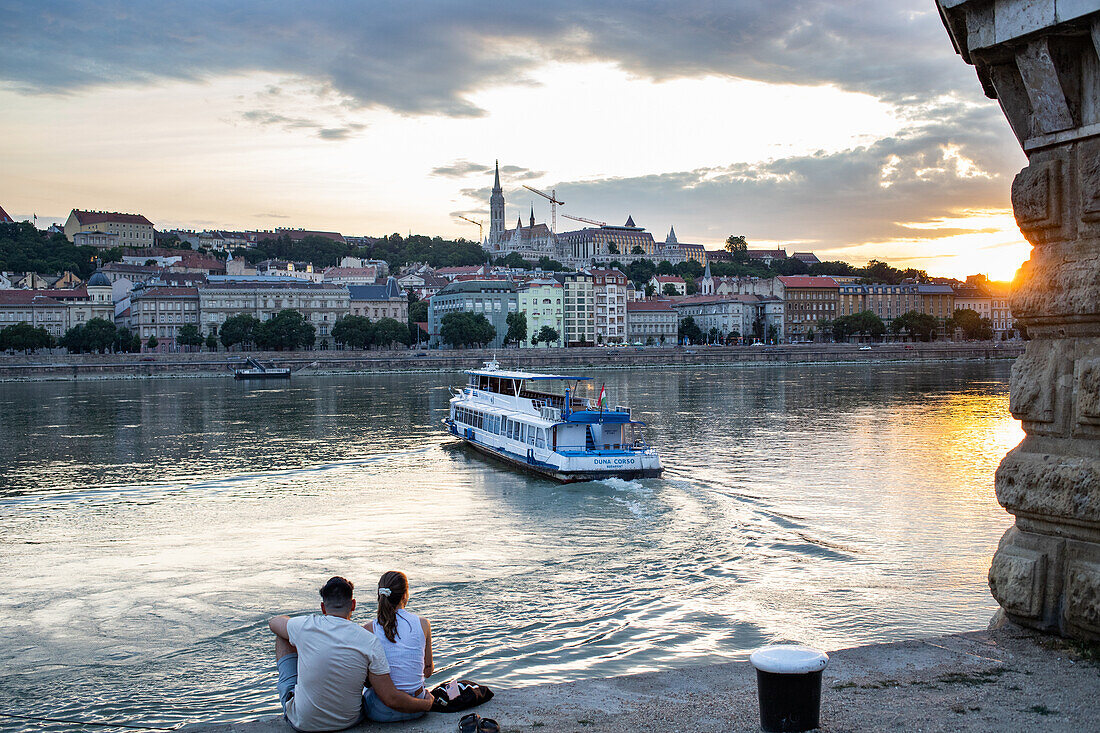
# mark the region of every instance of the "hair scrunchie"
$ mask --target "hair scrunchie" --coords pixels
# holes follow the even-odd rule
[[[389,598],[391,594],[391,589],[387,587],[382,587],[378,589],[378,595],[383,596]]]

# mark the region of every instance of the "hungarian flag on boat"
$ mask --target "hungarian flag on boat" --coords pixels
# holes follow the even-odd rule
[[[606,394],[605,385],[601,385],[601,388],[597,404],[598,407],[603,408]]]

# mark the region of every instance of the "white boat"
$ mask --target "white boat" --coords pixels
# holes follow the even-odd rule
[[[475,449],[519,468],[566,482],[585,481],[611,477],[627,479],[657,477],[663,470],[656,450],[648,446],[642,433],[643,423],[633,420],[629,407],[607,407],[602,398],[594,404],[591,399],[576,397],[576,384],[589,378],[501,370],[493,360],[480,370],[468,370],[468,384],[460,390],[453,390],[448,417],[443,420],[449,431]],[[560,394],[550,390],[556,386],[561,389]]]

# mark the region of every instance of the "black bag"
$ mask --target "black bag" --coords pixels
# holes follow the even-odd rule
[[[430,691],[435,700],[430,711],[448,713],[459,712],[479,705],[491,700],[494,694],[488,687],[466,680],[457,680],[459,694],[452,699],[445,688],[451,683],[443,683]]]

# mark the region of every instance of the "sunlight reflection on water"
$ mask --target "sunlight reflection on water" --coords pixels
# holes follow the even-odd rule
[[[252,718],[276,711],[267,617],[277,612],[307,612],[316,605],[316,589],[329,574],[345,574],[366,588],[386,569],[404,569],[413,582],[413,608],[433,619],[439,677],[458,673],[509,686],[672,668],[737,658],[761,643],[788,638],[830,648],[983,627],[995,608],[984,580],[990,557],[1010,518],[995,502],[992,478],[997,463],[1023,434],[1007,411],[1008,363],[603,372],[597,376],[617,402],[633,405],[668,468],[662,480],[600,482],[562,486],[506,470],[454,446],[438,426],[457,375],[307,377],[276,387],[210,380],[3,385],[0,436],[6,446],[0,489],[0,615],[0,711],[168,722]]]

